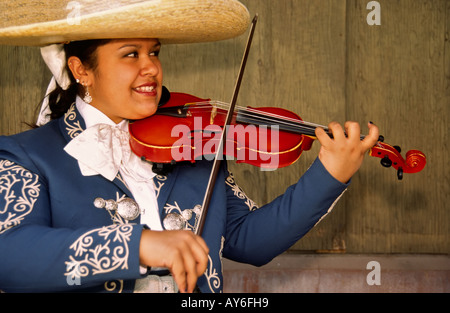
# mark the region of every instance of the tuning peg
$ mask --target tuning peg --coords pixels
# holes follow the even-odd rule
[[[402,180],[403,176],[403,169],[400,167],[399,167],[397,172],[397,176],[398,180]]]
[[[401,153],[401,147],[397,145],[393,146],[393,147],[396,151],[397,149],[397,152]]]
[[[383,167],[387,167],[387,168],[392,166],[392,162],[387,155],[385,157],[381,159],[380,163]]]

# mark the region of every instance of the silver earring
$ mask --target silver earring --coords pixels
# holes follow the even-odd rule
[[[84,83],[81,83],[83,87],[84,85],[86,92],[85,90],[85,94],[83,100],[83,101],[89,104],[91,104],[92,100],[92,97],[89,92],[86,83],[82,82]],[[80,83],[80,80],[78,79],[76,79],[77,83]]]
[[[91,104],[92,100],[93,100],[91,95],[89,94],[88,87],[85,87],[86,89],[85,95],[83,99],[84,101],[85,102],[89,104]]]

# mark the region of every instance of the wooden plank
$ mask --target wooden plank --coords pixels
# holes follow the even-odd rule
[[[39,49],[34,47],[22,47],[0,46],[0,55],[2,59],[0,75],[0,135],[7,135],[14,134],[29,129],[28,124],[36,122],[36,116],[40,101],[44,95],[47,86],[50,79],[50,73],[42,59]]]
[[[397,253],[420,252],[425,253],[448,253],[450,248],[448,223],[449,183],[448,132],[449,118],[448,31],[449,1],[379,1],[381,8],[381,26],[368,26],[365,19],[370,10],[366,9],[367,1],[353,0],[347,2],[348,30],[347,62],[348,66],[347,89],[348,117],[363,122],[372,120],[379,126],[387,142],[403,147],[403,156],[408,149],[420,149],[428,156],[428,164],[423,172],[405,176],[404,181],[397,183],[393,170],[380,168],[371,160],[367,160],[352,182],[356,190],[346,195],[349,204],[346,217],[346,239],[348,252]]]

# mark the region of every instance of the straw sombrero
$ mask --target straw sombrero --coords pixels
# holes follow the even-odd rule
[[[0,44],[11,45],[42,46],[55,43],[91,39],[132,38],[157,38],[164,43],[186,43],[216,41],[235,37],[245,32],[250,22],[249,12],[243,4],[236,0],[76,0],[16,0],[12,1],[0,1]]]

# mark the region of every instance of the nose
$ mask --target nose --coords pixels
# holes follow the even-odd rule
[[[146,56],[142,58],[141,65],[141,75],[144,76],[156,76],[159,74],[160,68],[160,64],[159,59],[153,56]]]

